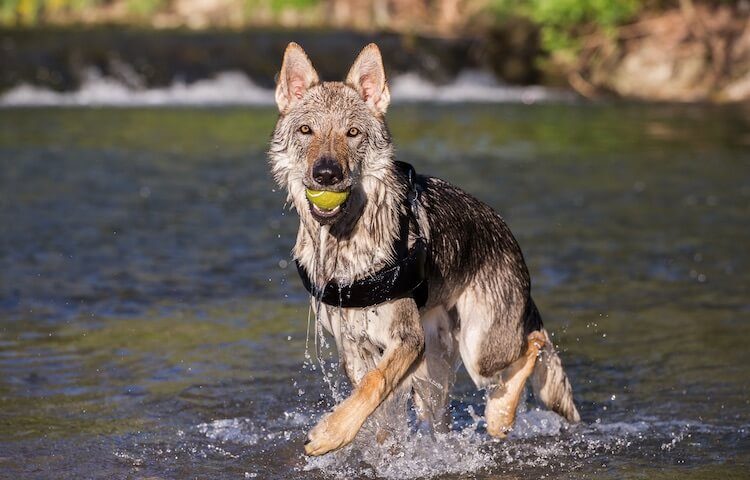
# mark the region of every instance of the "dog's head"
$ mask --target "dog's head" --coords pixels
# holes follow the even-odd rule
[[[364,198],[363,179],[370,177],[377,179],[391,162],[392,148],[384,117],[390,98],[380,51],[374,43],[364,48],[352,66],[344,82],[320,82],[318,75],[303,49],[295,43],[290,43],[286,49],[278,79],[275,95],[280,114],[272,139],[269,153],[273,174],[280,186],[288,190],[289,198],[304,220],[309,217],[322,224],[330,224],[343,217],[352,206]],[[348,193],[337,198],[348,198],[342,204],[329,208],[322,208],[308,200],[306,191]]]

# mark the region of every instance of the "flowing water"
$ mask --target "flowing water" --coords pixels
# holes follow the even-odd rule
[[[394,107],[389,116],[400,159],[412,162],[418,170],[447,178],[494,206],[504,215],[522,246],[532,274],[534,297],[561,350],[584,421],[572,427],[528,401],[514,431],[505,441],[494,441],[484,433],[482,398],[462,371],[452,398],[453,431],[433,437],[410,431],[381,446],[364,434],[343,451],[312,460],[301,454],[305,433],[347,387],[338,381],[332,353],[322,348],[323,369],[311,344],[306,348],[308,302],[289,256],[297,225],[295,213],[283,211],[284,193],[274,190],[263,153],[276,115],[271,108],[58,109],[0,110],[0,478],[150,479],[431,478],[519,479],[524,478],[748,478],[750,470],[750,247],[750,109],[739,107],[560,104],[479,106],[414,104]]]

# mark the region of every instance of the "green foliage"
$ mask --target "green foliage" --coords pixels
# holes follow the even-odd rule
[[[147,21],[151,15],[160,10],[169,10],[172,0],[0,0],[0,25],[31,25],[43,23],[61,18],[74,19],[79,18],[91,9],[118,2],[123,3],[131,19],[138,21]],[[302,12],[308,11],[321,5],[326,0],[245,0],[237,3],[246,19],[251,19],[260,11],[270,11],[275,17],[287,9]]]
[[[60,13],[80,13],[98,5],[105,3],[106,0],[0,0],[0,24],[5,25],[31,25],[36,24],[51,18]]]
[[[276,12],[279,12],[286,8],[297,10],[302,10],[312,8],[321,3],[321,0],[270,0],[271,9]]]
[[[165,6],[166,2],[163,0],[126,0],[127,8],[129,12],[139,17],[143,18],[147,17],[157,11],[161,7]]]
[[[606,32],[611,30],[633,18],[639,11],[645,7],[646,0],[528,0],[521,2],[510,0],[493,0],[490,5],[490,9],[498,16],[505,17],[514,15],[528,17],[540,26],[544,47],[553,52],[564,52],[578,49],[579,43],[575,34],[580,27],[587,25],[593,25]]]
[[[246,0],[246,13],[251,16],[255,12],[259,10],[266,9],[270,10],[273,14],[277,15],[287,9],[295,10],[299,11],[308,10],[321,4],[324,0]]]
[[[10,24],[14,22],[15,18],[15,14],[16,6],[18,2],[15,0],[0,0],[0,24]]]
[[[61,14],[75,17],[93,8],[101,6],[109,0],[0,0],[0,24],[7,25],[33,25],[54,19]],[[159,9],[169,5],[169,0],[125,0],[125,4],[129,13],[137,17],[145,18],[152,14]]]

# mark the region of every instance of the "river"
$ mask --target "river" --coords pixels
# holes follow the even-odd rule
[[[495,207],[510,224],[531,269],[533,295],[562,354],[584,421],[573,427],[527,401],[514,432],[504,441],[491,440],[484,431],[482,398],[462,370],[452,398],[453,430],[433,438],[413,432],[387,449],[363,434],[346,449],[314,460],[303,456],[304,435],[346,385],[336,385],[335,355],[323,349],[324,375],[307,333],[308,302],[289,256],[298,222],[271,181],[264,152],[276,117],[272,107],[56,108],[0,108],[0,478],[188,479],[388,478],[497,479],[545,478],[682,479],[746,478],[750,467],[750,291],[750,110],[743,106],[653,105],[617,103],[440,104],[418,103],[396,105],[388,114],[399,158],[413,163],[418,171],[446,178]]]

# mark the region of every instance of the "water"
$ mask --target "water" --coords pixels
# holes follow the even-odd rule
[[[313,460],[302,456],[303,435],[332,403],[332,392],[314,357],[305,356],[308,311],[304,291],[288,258],[297,224],[294,212],[283,212],[284,194],[274,190],[263,153],[276,115],[272,108],[58,109],[0,109],[0,478],[213,478],[492,478],[747,478],[750,461],[749,354],[750,318],[750,227],[750,110],[740,107],[554,104],[477,106],[412,104],[393,107],[389,118],[400,156],[420,170],[448,178],[502,211],[522,246],[532,273],[534,297],[560,348],[583,415],[583,424],[572,427],[528,402],[510,439],[495,442],[484,434],[482,400],[462,371],[452,399],[454,431],[434,439],[414,432],[395,443],[377,447],[366,434],[341,452]],[[325,372],[335,371],[324,348]]]

